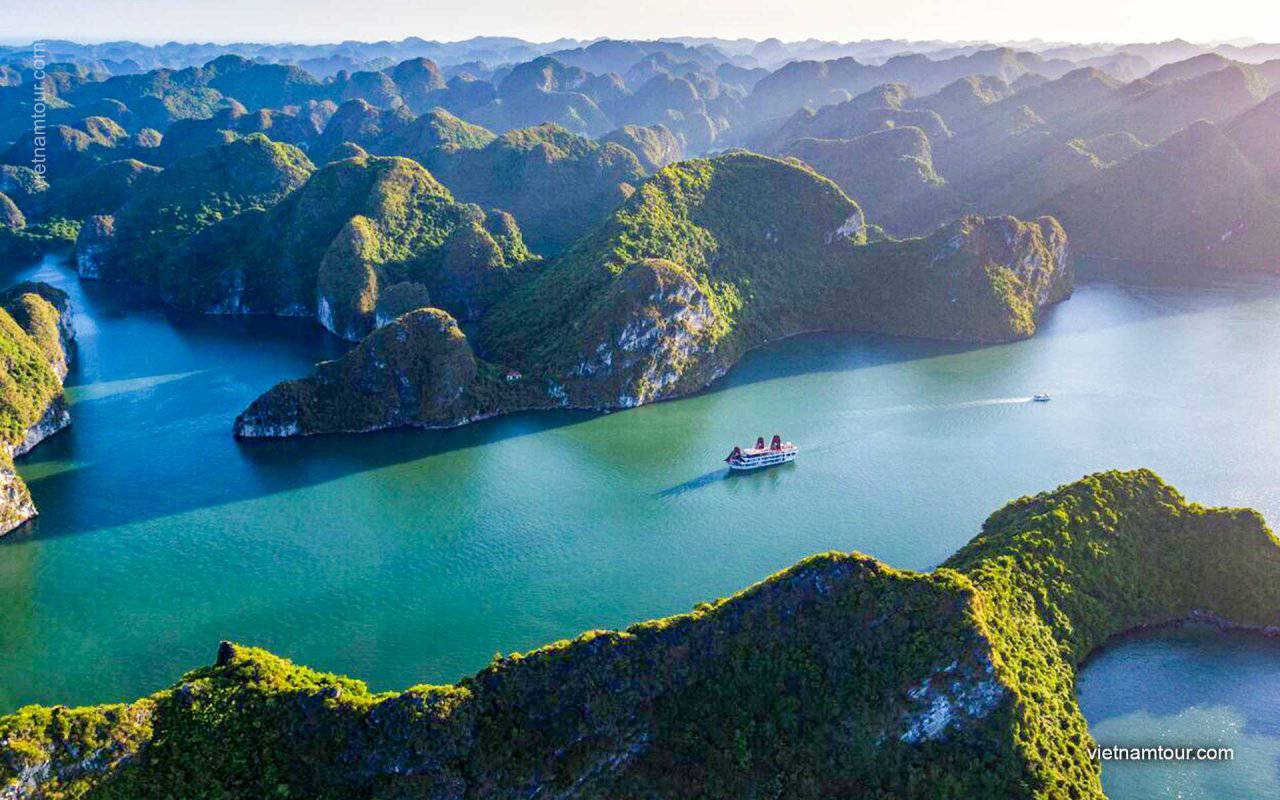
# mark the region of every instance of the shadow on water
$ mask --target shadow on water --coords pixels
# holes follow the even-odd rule
[[[796,468],[795,461],[779,465],[750,471],[737,471],[726,468],[711,471],[697,477],[654,493],[655,498],[668,498],[678,496],[730,480],[741,485],[749,485],[752,481],[777,480],[779,476]]]
[[[724,468],[711,471],[692,479],[674,485],[654,493],[655,498],[668,498],[683,495],[722,481],[730,479],[735,473],[728,468]]]
[[[504,440],[584,422],[594,416],[587,412],[530,412],[445,431],[405,429],[380,432],[278,440],[239,441],[232,438],[228,418],[215,434],[227,441],[211,448],[207,458],[164,458],[172,470],[154,470],[141,477],[105,459],[39,475],[39,465],[75,458],[78,443],[75,426],[43,443],[38,455],[23,464],[37,474],[27,482],[42,513],[14,536],[0,539],[0,548],[32,537],[55,538],[152,520],[201,509],[253,500],[328,483],[354,475],[470,448],[487,446]],[[180,397],[184,381],[176,381],[173,390]],[[76,497],[75,503],[59,503],[63,497]]]

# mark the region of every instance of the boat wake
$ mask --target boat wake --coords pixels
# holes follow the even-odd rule
[[[1034,402],[1034,395],[1013,396],[934,404],[911,404],[852,410],[844,412],[844,416],[853,417],[874,416],[931,412],[1017,405]]]

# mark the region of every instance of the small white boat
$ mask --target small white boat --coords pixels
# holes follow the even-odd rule
[[[735,446],[725,461],[729,464],[731,470],[744,471],[764,468],[794,461],[798,453],[798,447],[790,442],[782,442],[779,435],[774,435],[770,444],[766,447],[763,437],[759,437],[754,448],[743,448]]]
[[[1046,393],[1038,393],[1032,397],[1033,402],[1047,402],[1051,400],[1051,396]]]

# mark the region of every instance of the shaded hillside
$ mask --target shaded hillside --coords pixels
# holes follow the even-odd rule
[[[1263,171],[1249,161],[1222,127],[1200,121],[1185,130],[1049,200],[1041,209],[1060,217],[1079,253],[1143,261],[1163,261],[1228,268],[1280,269],[1280,250],[1276,243],[1276,232],[1280,230],[1280,196],[1265,183]]]
[[[462,200],[512,212],[524,230],[534,251],[556,254],[595,225],[626,199],[646,172],[633,152],[613,142],[596,142],[553,125],[506,132],[482,148],[460,148],[439,152],[426,166]]]
[[[361,681],[314,672],[259,650],[223,643],[214,665],[189,672],[176,686],[132,703],[78,709],[29,707],[0,720],[0,783],[14,800],[76,796],[95,800],[291,796],[322,798],[706,797],[1031,798],[1103,798],[1091,737],[1074,695],[1075,666],[1109,637],[1133,628],[1206,615],[1244,626],[1280,624],[1280,546],[1256,512],[1191,505],[1149,471],[1102,473],[1042,494],[1015,500],[991,516],[969,544],[932,574],[896,570],[860,553],[813,556],[731,597],[700,605],[691,613],[639,624],[622,631],[595,631],[530,652],[498,657],[484,670],[455,684],[373,695]]]
[[[951,134],[944,121],[936,112],[928,109],[906,107],[912,96],[909,87],[899,84],[892,84],[877,87],[846,102],[827,106],[817,110],[802,109],[770,135],[755,142],[765,152],[774,153],[782,151],[789,143],[801,138],[844,139],[892,127],[909,126],[918,128],[935,140],[948,138]]]
[[[636,155],[645,171],[652,173],[683,158],[684,154],[683,148],[678,138],[662,125],[645,126],[635,125],[625,125],[601,137],[601,141],[616,143],[626,148]]]
[[[834,181],[849,195],[870,211],[873,221],[879,223],[890,233],[898,236],[924,233],[958,214],[959,206],[946,182],[933,169],[931,141],[924,130],[904,125],[846,139],[818,139],[804,138],[791,141],[781,152],[800,159]]]
[[[681,151],[679,143],[666,129],[628,126],[595,141],[553,124],[505,132],[501,137],[482,127],[466,122],[440,108],[415,118],[403,110],[383,111],[357,100],[342,105],[311,150],[320,163],[346,155],[343,146],[352,143],[375,155],[404,156],[420,162],[461,200],[508,211],[517,217],[533,249],[543,253],[557,253],[619,205],[647,173],[636,151],[643,151],[645,160],[668,161]]]

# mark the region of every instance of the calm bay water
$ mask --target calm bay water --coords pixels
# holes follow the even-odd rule
[[[750,355],[714,392],[623,413],[519,415],[454,431],[389,433],[279,442],[236,443],[229,434],[233,417],[259,392],[346,346],[298,320],[198,318],[166,310],[115,287],[79,283],[61,263],[50,260],[9,277],[46,279],[72,292],[81,344],[68,383],[75,423],[19,464],[43,513],[29,530],[0,541],[0,713],[30,702],[88,703],[132,698],[169,684],[187,668],[211,662],[220,638],[260,645],[311,666],[365,678],[375,690],[451,680],[479,668],[497,651],[522,650],[590,628],[620,626],[732,592],[817,550],[863,550],[899,567],[929,570],[972,536],[987,514],[1008,500],[1105,468],[1150,466],[1201,503],[1253,506],[1280,521],[1280,324],[1280,282],[1257,278],[1173,289],[1091,282],[1053,312],[1034,340],[987,348],[853,335],[798,338]],[[1100,740],[1141,737],[1161,726],[1190,736],[1202,721],[1258,754],[1231,765],[1160,770],[1107,765],[1103,778],[1113,797],[1226,797],[1279,788],[1280,729],[1257,716],[1257,697],[1280,707],[1280,649],[1268,642],[1177,633],[1131,640],[1101,655],[1083,674],[1082,702]],[[729,477],[720,461],[732,446],[778,432],[805,448],[798,463],[769,472]],[[1050,404],[1028,402],[1037,390],[1054,394]]]

